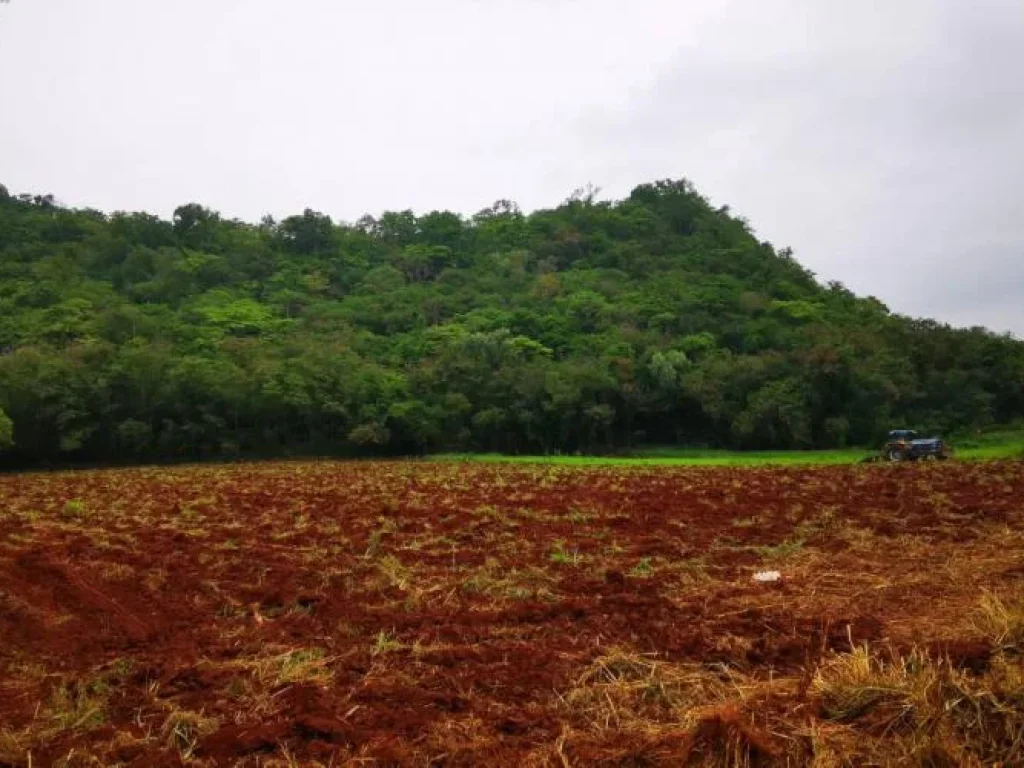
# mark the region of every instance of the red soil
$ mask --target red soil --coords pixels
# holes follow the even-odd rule
[[[708,712],[689,730],[640,741],[637,735],[596,732],[559,702],[594,662],[614,648],[712,670],[723,664],[753,678],[805,675],[822,656],[860,642],[920,645],[968,670],[983,671],[993,651],[983,640],[965,635],[962,619],[980,589],[1020,589],[1022,552],[997,552],[991,543],[999,530],[1021,530],[1024,465],[1017,463],[803,469],[596,469],[396,463],[279,464],[0,476],[0,726],[26,750],[0,749],[0,765],[50,764],[73,749],[104,764],[177,765],[186,757],[218,766],[251,761],[284,751],[302,761],[374,760],[381,764],[512,764],[523,761],[698,763],[725,743],[742,742],[754,762],[772,763],[778,753],[774,738],[729,706]],[[60,686],[73,691],[96,690],[103,714],[86,725],[59,719],[53,697]],[[954,568],[967,555],[995,559],[969,583],[931,576],[933,567]],[[211,726],[174,729],[175,712],[217,720]],[[314,652],[310,669],[288,676],[291,651]],[[780,584],[754,584],[751,573],[765,567],[783,571]],[[557,748],[566,727],[589,735]]]

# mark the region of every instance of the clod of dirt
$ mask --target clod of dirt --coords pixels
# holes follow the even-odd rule
[[[296,598],[296,606],[303,610],[312,612],[320,604],[325,600],[322,596],[314,595],[301,595]]]
[[[524,722],[509,718],[504,720],[498,724],[498,730],[507,735],[516,735],[525,732],[529,727],[529,723]]]
[[[269,753],[276,750],[281,739],[287,735],[289,729],[286,723],[273,723],[250,727],[232,726],[224,727],[205,739],[197,753],[214,757],[233,755],[242,755],[265,752]]]
[[[344,723],[333,716],[325,715],[304,715],[299,717],[294,721],[293,730],[297,736],[307,741],[315,740],[337,744],[349,743],[348,731]]]
[[[626,580],[622,572],[615,570],[608,570],[605,575],[605,581],[609,584],[620,585],[624,585]]]

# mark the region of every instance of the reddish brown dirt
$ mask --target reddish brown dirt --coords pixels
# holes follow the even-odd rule
[[[774,738],[727,706],[703,714],[686,730],[649,737],[600,729],[562,704],[583,673],[613,648],[710,670],[729,668],[752,678],[806,677],[823,656],[861,642],[923,648],[968,670],[984,671],[993,651],[967,621],[980,592],[1021,589],[1024,465],[1015,463],[791,469],[597,469],[416,463],[339,463],[321,462],[0,476],[0,765],[48,765],[72,751],[106,765],[253,764],[286,754],[303,763],[366,764],[681,764],[741,741],[755,763],[771,764],[779,752]],[[784,573],[778,584],[755,584],[751,574],[764,567]],[[585,735],[567,743],[566,728]]]

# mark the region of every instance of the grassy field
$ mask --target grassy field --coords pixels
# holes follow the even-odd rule
[[[979,459],[1024,458],[1024,428],[1019,427],[990,430],[977,437],[965,438],[955,444],[958,449],[958,455],[964,458]]]
[[[630,456],[590,456],[578,455],[518,456],[498,454],[447,454],[433,458],[443,461],[462,461],[521,463],[544,463],[572,466],[773,466],[800,465],[838,465],[853,464],[876,455],[877,451],[865,448],[806,451],[736,451],[665,446],[635,449]],[[1024,429],[1006,428],[992,431],[967,439],[951,440],[957,460],[980,460],[1024,458]]]
[[[821,451],[766,451],[738,452],[723,450],[663,448],[649,448],[634,451],[630,457],[612,456],[560,455],[546,456],[517,456],[498,454],[452,454],[435,457],[439,461],[469,461],[489,463],[542,463],[571,466],[759,466],[786,465],[838,465],[855,463],[870,455],[867,451],[857,449]]]

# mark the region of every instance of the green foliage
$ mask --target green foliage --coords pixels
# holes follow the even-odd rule
[[[594,190],[581,190],[558,207],[526,215],[506,200],[467,218],[448,212],[389,212],[345,225],[313,210],[253,225],[226,219],[197,203],[180,206],[169,222],[144,213],[101,213],[60,208],[49,195],[0,195],[0,444],[6,461],[117,460],[307,453],[382,454],[464,451],[559,455],[621,451],[643,443],[751,449],[822,449],[875,444],[893,425],[961,433],[1024,418],[1024,345],[1010,337],[896,316],[875,299],[859,299],[837,282],[822,286],[786,252],[756,240],[745,222],[710,204],[685,180],[642,185],[620,202],[597,201]]]
[[[8,450],[14,446],[14,434],[13,423],[4,411],[0,408],[0,451]]]
[[[650,558],[644,557],[630,570],[630,575],[641,578],[649,577],[655,572],[652,564]]]
[[[552,563],[563,565],[578,566],[582,558],[577,549],[567,550],[564,542],[556,542],[549,554],[549,558]]]

